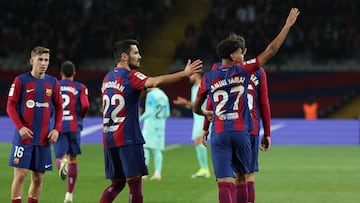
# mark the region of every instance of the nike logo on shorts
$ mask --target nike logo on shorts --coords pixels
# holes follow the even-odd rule
[[[49,165],[45,165],[45,168],[48,168],[52,166],[52,164],[47,164]]]

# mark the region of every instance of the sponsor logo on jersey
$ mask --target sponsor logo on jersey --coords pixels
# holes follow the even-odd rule
[[[36,102],[33,100],[29,100],[27,101],[26,102],[26,107],[31,108],[37,107],[40,108],[49,108],[49,103],[47,102],[41,103],[43,102]]]

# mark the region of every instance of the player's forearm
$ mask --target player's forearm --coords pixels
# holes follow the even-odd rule
[[[8,101],[6,111],[9,117],[12,121],[17,129],[19,130],[23,127],[25,126],[20,119],[17,112],[15,105],[15,103],[11,101]]]
[[[208,119],[204,119],[203,125],[203,129],[204,131],[208,131],[209,129],[210,121]]]
[[[181,80],[183,78],[187,76],[185,72],[186,71],[180,71],[175,73],[163,75],[155,77],[152,77],[147,80],[145,84],[146,87],[160,87],[177,82]]]

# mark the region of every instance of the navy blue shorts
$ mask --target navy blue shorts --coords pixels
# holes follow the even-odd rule
[[[250,171],[251,172],[257,172],[258,170],[258,161],[259,143],[259,136],[255,135],[250,135],[251,153]]]
[[[242,174],[250,173],[251,148],[250,143],[250,135],[245,131],[241,131],[239,132],[226,132],[215,134],[211,137],[211,149],[213,165],[216,178],[234,177],[234,172]]]
[[[140,175],[141,176],[148,175],[148,169],[145,163],[145,159],[143,145],[131,145],[119,147],[105,149],[104,153],[105,163],[105,173],[107,179],[123,179]]]
[[[46,146],[31,145],[19,144],[13,144],[10,155],[9,161],[9,165],[13,167],[29,169],[35,172],[44,172],[50,170],[52,170],[52,160],[51,149],[50,145]]]
[[[71,156],[76,156],[80,154],[81,154],[80,143],[80,132],[66,132],[62,133],[59,133],[59,136],[57,141],[54,145],[55,157],[57,158],[61,158],[66,154],[70,155]]]

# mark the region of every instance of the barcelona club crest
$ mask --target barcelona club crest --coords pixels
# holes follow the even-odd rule
[[[46,89],[46,90],[45,94],[50,97],[52,94],[52,89]]]

